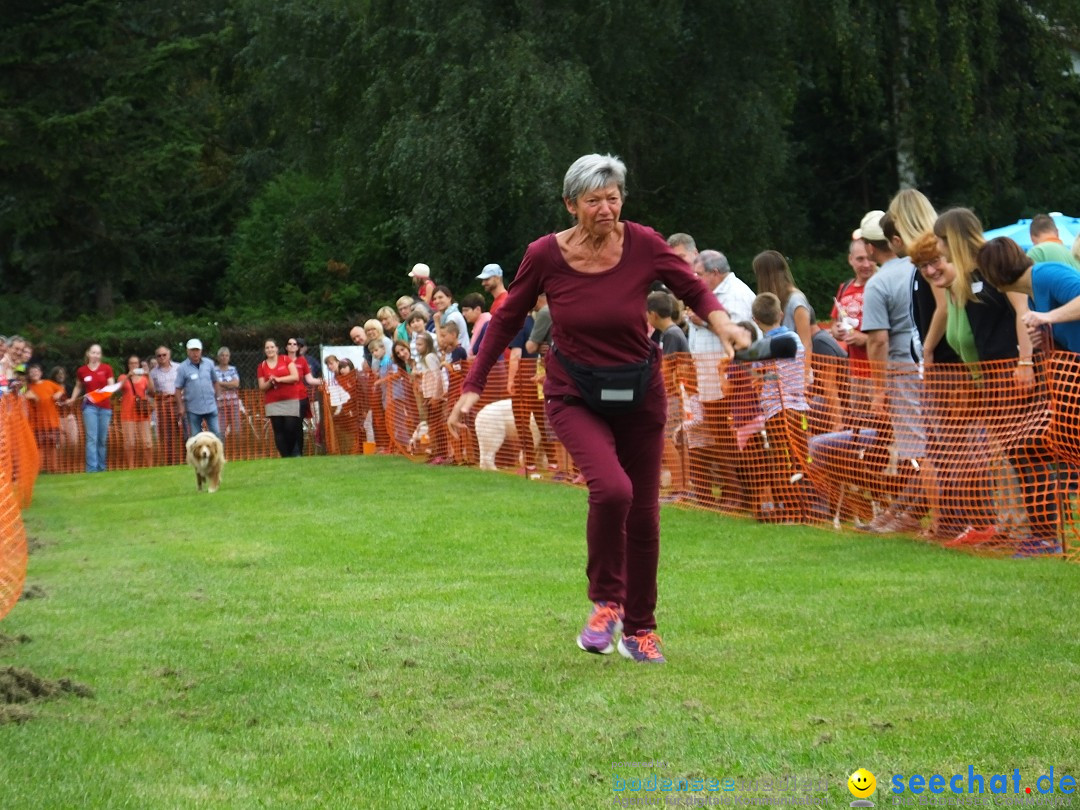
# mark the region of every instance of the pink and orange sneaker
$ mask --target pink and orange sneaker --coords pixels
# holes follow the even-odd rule
[[[653,630],[642,630],[631,636],[623,635],[620,640],[618,646],[619,653],[625,657],[641,663],[665,663],[666,661],[659,647],[660,638]]]
[[[587,652],[606,655],[612,653],[615,648],[615,638],[622,632],[624,611],[620,604],[612,602],[599,601],[594,604],[593,610],[577,639],[578,647]]]

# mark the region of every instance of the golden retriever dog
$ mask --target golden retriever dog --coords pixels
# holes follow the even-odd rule
[[[187,462],[196,471],[197,488],[200,493],[203,489],[204,483],[208,483],[208,493],[215,493],[219,488],[223,466],[226,462],[223,443],[213,432],[203,431],[188,439],[186,443]]]

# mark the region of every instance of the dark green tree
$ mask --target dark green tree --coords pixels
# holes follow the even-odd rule
[[[204,300],[212,279],[224,269],[224,237],[232,194],[230,158],[213,137],[218,107],[213,80],[218,31],[225,21],[215,3],[114,3],[101,0],[4,3],[0,27],[0,253],[2,288],[49,304],[55,313],[110,312],[118,300],[154,300],[185,310]]]

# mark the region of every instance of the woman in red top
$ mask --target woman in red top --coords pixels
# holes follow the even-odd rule
[[[257,371],[258,386],[265,396],[265,414],[270,419],[274,434],[275,445],[281,457],[297,455],[295,451],[298,442],[297,433],[302,434],[302,420],[300,416],[299,403],[294,394],[294,385],[299,379],[296,364],[278,354],[278,346],[275,340],[269,339],[264,343],[265,360],[259,364]]]
[[[314,377],[311,373],[310,365],[305,357],[299,353],[299,341],[295,338],[288,338],[286,345],[286,352],[288,360],[296,365],[299,380],[293,385],[293,394],[299,403],[299,409],[302,422],[310,418],[312,413],[308,396],[308,387],[317,387],[323,383],[321,379]],[[302,428],[297,437],[297,444],[293,455],[303,456],[303,432]]]
[[[121,400],[120,416],[124,444],[125,468],[130,469],[135,468],[135,454],[137,449],[141,450],[141,463],[143,467],[152,467],[152,447],[151,418],[154,392],[152,380],[142,367],[140,359],[136,354],[127,359],[127,372],[119,377]]]
[[[87,472],[102,472],[106,470],[107,461],[106,456],[107,438],[112,416],[112,405],[109,396],[96,400],[84,397],[82,404],[82,416],[86,437],[85,463]],[[92,344],[85,354],[86,364],[79,367],[76,373],[76,383],[68,403],[72,403],[84,395],[92,393],[115,383],[111,366],[101,362],[102,352],[100,345]]]
[[[448,423],[456,432],[463,416],[478,401],[490,368],[522,325],[541,292],[546,292],[553,325],[544,386],[547,420],[588,481],[589,511],[586,527],[588,594],[594,608],[576,643],[584,651],[607,654],[618,648],[621,654],[638,662],[664,662],[655,631],[656,577],[659,553],[659,479],[667,406],[661,366],[648,335],[645,301],[653,281],[661,280],[721,337],[730,355],[735,344],[748,345],[750,337],[732,323],[714,295],[655,230],[619,219],[624,195],[625,165],[613,156],[587,155],[575,161],[564,178],[563,203],[576,222],[571,228],[536,240],[527,250],[503,305],[493,317]],[[565,362],[596,368],[636,364],[647,373],[645,391],[634,408],[613,414],[588,407]]]

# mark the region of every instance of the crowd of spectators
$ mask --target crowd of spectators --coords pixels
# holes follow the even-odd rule
[[[802,520],[843,514],[844,489],[868,488],[849,473],[874,458],[890,481],[877,492],[882,508],[859,526],[870,532],[923,531],[955,544],[984,542],[1003,532],[994,503],[972,510],[962,494],[987,485],[987,466],[955,464],[957,433],[942,426],[962,420],[969,456],[1005,458],[1017,485],[1000,496],[1023,504],[1027,540],[1054,547],[1059,534],[1057,503],[1066,473],[1047,445],[1048,404],[1041,357],[1050,350],[1080,351],[1080,238],[1070,249],[1061,243],[1051,217],[1037,216],[1030,225],[1034,247],[1026,254],[1010,239],[983,240],[983,225],[971,210],[958,208],[938,214],[925,196],[911,189],[900,192],[886,209],[869,211],[850,236],[847,253],[853,276],[838,287],[825,329],[782,253],[768,249],[755,256],[748,275],[756,290],[738,277],[721,251],[699,249],[689,234],[672,234],[667,241],[751,337],[792,336],[798,347],[793,357],[718,364],[719,344],[705,323],[661,286],[642,301],[643,324],[666,357],[683,357],[668,385],[670,415],[664,461],[667,500],[751,513],[768,520]],[[355,355],[325,357],[325,370],[302,338],[268,339],[254,379],[280,456],[303,456],[306,431],[323,438],[309,393],[325,384],[338,446],[344,452],[385,452],[404,447],[424,452],[431,464],[464,463],[470,454],[445,428],[462,380],[507,292],[502,267],[488,263],[476,277],[484,290],[457,299],[448,286],[437,283],[428,265],[418,262],[408,274],[417,288],[348,331]],[[45,472],[59,471],[58,454],[82,443],[88,473],[106,469],[107,439],[114,412],[120,420],[124,467],[150,466],[155,443],[165,464],[182,461],[184,439],[204,427],[223,437],[237,434],[248,417],[240,392],[242,381],[227,346],[205,359],[198,338],[186,343],[187,358],[176,364],[167,345],[145,358],[132,354],[118,375],[93,344],[71,379],[61,366],[44,373],[27,339],[0,337],[0,385],[24,396]],[[538,425],[541,442],[520,441],[520,470],[574,473],[572,459],[558,455],[540,394],[552,316],[541,294],[521,331],[501,356],[496,393],[510,400],[519,438]],[[1024,435],[985,407],[991,398],[1015,395],[1026,402]],[[988,374],[981,369],[988,361],[1013,361],[1012,372]],[[746,454],[765,459],[764,473],[747,474]],[[840,495],[821,484],[823,479],[840,483]]]

